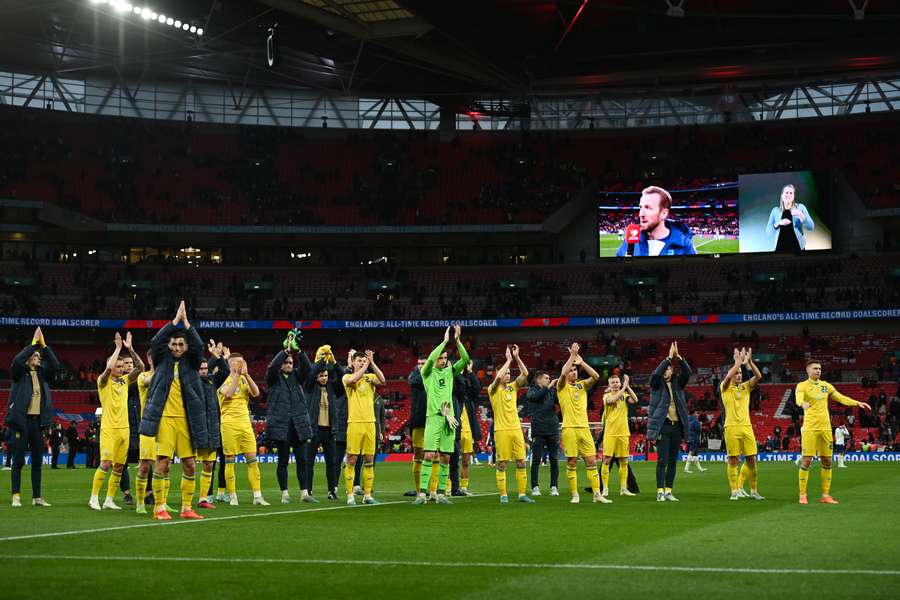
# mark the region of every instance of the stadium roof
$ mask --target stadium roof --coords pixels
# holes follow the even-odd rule
[[[490,94],[512,97],[538,94],[595,92],[599,90],[724,87],[738,81],[763,83],[792,77],[831,78],[845,74],[900,72],[900,49],[894,39],[900,24],[900,2],[870,2],[862,13],[853,12],[854,0],[823,0],[816,2],[786,2],[778,0],[606,0],[501,0],[494,2],[415,0],[151,0],[136,4],[205,29],[202,37],[93,0],[33,0],[26,2],[0,1],[0,68],[72,78],[90,74],[112,78],[213,81],[244,85],[306,88],[344,95],[408,96],[451,99]],[[274,68],[267,67],[265,41],[268,28],[276,23],[281,63]]]

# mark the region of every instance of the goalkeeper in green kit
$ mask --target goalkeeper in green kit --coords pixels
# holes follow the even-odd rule
[[[448,352],[444,349],[450,340],[451,327],[447,326],[443,342],[433,350],[420,370],[426,393],[426,421],[423,446],[425,452],[420,477],[419,492],[413,504],[427,504],[426,491],[435,466],[435,462],[439,460],[439,477],[436,502],[440,504],[452,504],[446,495],[449,472],[449,462],[455,446],[455,429],[460,425],[454,412],[452,395],[454,378],[464,370],[469,360],[469,356],[461,340],[461,326],[457,323],[453,328],[459,359],[450,367],[448,363]]]

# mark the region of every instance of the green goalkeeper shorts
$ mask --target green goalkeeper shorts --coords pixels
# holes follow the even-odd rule
[[[423,447],[426,452],[432,452],[437,451],[448,454],[452,454],[455,446],[455,430],[451,429],[443,415],[429,416],[426,419]]]

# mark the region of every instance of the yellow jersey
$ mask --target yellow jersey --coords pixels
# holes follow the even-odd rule
[[[628,417],[627,392],[623,394],[614,404],[606,404],[607,399],[615,394],[611,392],[603,395],[604,409],[604,436],[630,436],[630,429]]]
[[[738,385],[731,385],[726,389],[723,382],[720,386],[721,396],[725,410],[726,417],[725,422],[725,427],[752,426],[749,411],[750,393],[753,388],[748,382],[744,382]]]
[[[562,386],[557,388],[557,394],[563,418],[562,428],[568,428],[572,427],[583,428],[589,427],[587,411],[587,392],[593,384],[592,379],[583,379],[571,384],[562,380]]]
[[[375,423],[374,404],[376,385],[379,379],[373,374],[367,373],[354,384],[349,382],[352,377],[351,373],[344,375],[342,381],[346,391],[348,403],[348,423]]]
[[[128,410],[128,382],[126,378],[114,378],[110,375],[103,384],[98,378],[98,393],[102,409],[101,428],[108,429],[129,429]]]
[[[142,416],[148,398],[150,386],[152,379],[152,373],[144,371],[138,375],[137,381],[140,403],[140,415]]]
[[[811,405],[806,409],[802,429],[809,431],[831,431],[831,421],[828,406],[828,400],[832,399],[846,406],[857,406],[859,402],[841,394],[829,383],[823,380],[813,381],[808,379],[796,385],[796,404],[801,407],[804,401]]]
[[[166,404],[161,417],[179,418],[186,419],[186,413],[185,411],[179,376],[179,362],[175,361],[173,368],[173,380],[167,398]]]
[[[227,423],[236,423],[245,424],[250,421],[249,404],[250,397],[249,390],[249,385],[245,376],[239,374],[240,380],[232,398],[227,398],[223,393],[224,390],[229,389],[232,384],[235,375],[230,375],[220,387],[217,394],[220,408],[220,421],[222,424]]]
[[[494,415],[494,431],[517,430],[521,430],[521,423],[518,415],[517,406],[517,399],[519,387],[516,381],[512,380],[507,384],[497,383],[493,391],[489,390],[489,398]]]

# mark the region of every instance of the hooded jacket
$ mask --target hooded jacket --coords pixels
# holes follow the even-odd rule
[[[266,380],[268,388],[268,403],[266,434],[269,440],[283,442],[288,440],[289,422],[293,423],[296,432],[301,441],[313,438],[307,399],[303,386],[309,371],[308,360],[306,365],[300,364],[289,373],[282,373],[281,368],[289,354],[282,350],[275,357],[268,367],[266,373]]]
[[[687,226],[679,222],[666,219],[665,225],[669,230],[669,235],[660,241],[665,243],[658,256],[696,255],[692,240],[693,234]],[[632,256],[650,256],[648,239],[646,233],[642,231],[639,242],[635,244]],[[624,240],[616,255],[620,257],[628,255],[628,243]]]
[[[185,330],[188,350],[178,360],[173,356],[168,347],[169,340],[177,329],[170,321],[151,339],[151,354],[155,368],[142,417],[139,434],[151,437],[156,436],[174,377],[174,364],[179,363],[179,379],[185,414],[186,414],[193,448],[199,448],[198,444],[208,443],[208,431],[205,396],[199,370],[203,357],[204,343],[194,326]]]
[[[559,418],[555,409],[558,399],[555,385],[544,388],[533,383],[529,388],[525,396],[527,413],[531,421],[531,436],[559,436]]]
[[[49,382],[52,381],[59,367],[59,363],[49,346],[43,348],[38,344],[33,344],[26,347],[14,357],[11,366],[11,374],[12,384],[5,423],[12,429],[19,431],[24,431],[26,427],[27,412],[32,396],[32,381],[27,364],[28,359],[37,351],[41,351],[42,359],[42,364],[35,369],[41,390],[40,425],[43,429],[50,426],[54,415],[51,392]]]
[[[209,374],[205,378],[201,377],[205,403],[207,428],[207,441],[197,441],[198,448],[211,449],[221,448],[221,433],[220,408],[217,391],[224,383],[230,374],[230,368],[227,361],[223,358],[216,358],[212,357],[207,361]],[[217,371],[213,372],[217,366]]]
[[[666,368],[670,366],[672,361],[666,357],[660,364],[651,376],[650,381],[651,392],[648,410],[647,439],[653,440],[658,439],[663,423],[667,417],[670,400],[669,388],[663,378]],[[692,372],[686,360],[682,358],[680,371],[677,375],[673,374],[670,382],[680,425],[683,438],[686,433],[689,415],[687,408],[684,389],[690,379]]]

